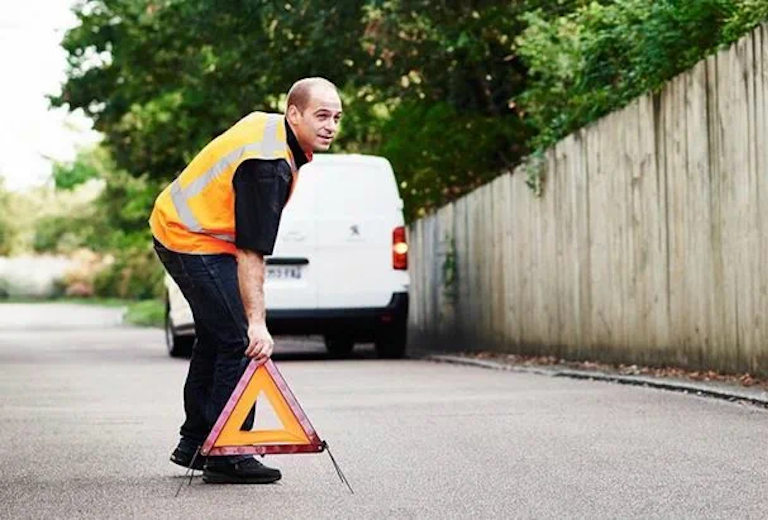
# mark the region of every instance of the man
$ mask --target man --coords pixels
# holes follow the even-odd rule
[[[283,209],[298,181],[297,169],[312,159],[313,151],[326,151],[334,139],[341,116],[341,102],[334,84],[322,78],[306,78],[295,83],[289,91],[285,115],[256,112],[249,114],[208,144],[157,198],[150,220],[156,253],[190,304],[195,322],[196,339],[184,389],[185,420],[180,430],[181,440],[171,456],[171,461],[185,467],[189,466],[197,449],[202,445],[246,367],[248,358],[262,360],[271,356],[274,344],[266,325],[263,287],[265,272],[264,256],[272,253]],[[209,457],[195,462],[194,469],[203,469],[203,481],[213,483],[270,483],[282,478],[279,470],[264,466],[251,456]]]

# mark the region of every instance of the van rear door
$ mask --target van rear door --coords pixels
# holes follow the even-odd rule
[[[317,156],[312,165],[316,172],[317,241],[315,262],[318,278],[318,308],[350,308],[383,307],[387,305],[399,280],[392,264],[392,240],[395,227],[403,225],[402,206],[393,172],[387,160],[379,157],[352,155]]]
[[[305,166],[300,170],[298,183],[290,200],[283,212],[273,255],[266,259],[267,265],[265,285],[265,300],[267,309],[273,310],[288,309],[317,309],[317,304],[319,275],[316,260],[317,232],[315,215],[316,211],[315,181],[313,172]]]

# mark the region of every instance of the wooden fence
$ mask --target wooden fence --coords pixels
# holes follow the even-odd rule
[[[761,27],[729,49],[700,62],[694,69],[672,80],[662,92],[644,97],[561,141],[546,154],[544,195],[537,199],[526,185],[524,167],[500,177],[411,226],[411,328],[415,343],[447,350],[495,349],[501,351],[628,363],[669,364],[768,374],[768,103],[768,26]]]

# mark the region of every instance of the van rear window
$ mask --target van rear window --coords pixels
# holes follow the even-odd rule
[[[318,204],[324,213],[374,212],[391,211],[397,208],[399,196],[394,176],[390,170],[376,165],[354,164],[317,164],[311,173]]]

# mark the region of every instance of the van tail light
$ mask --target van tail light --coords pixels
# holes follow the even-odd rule
[[[393,234],[393,269],[400,270],[408,270],[408,247],[406,239],[406,230],[404,226],[399,226],[394,229]]]

